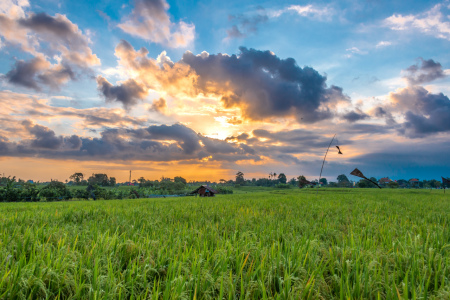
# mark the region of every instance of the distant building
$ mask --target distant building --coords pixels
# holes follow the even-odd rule
[[[409,185],[413,187],[416,186],[420,185],[419,184],[419,179],[415,178],[413,178],[409,180]]]
[[[389,178],[387,177],[383,177],[385,178],[381,178],[379,181],[379,184],[387,184],[393,181]]]
[[[207,185],[202,185],[195,190],[190,193],[193,194],[197,194],[201,196],[202,197],[214,197],[216,193],[217,195],[218,193],[218,192]]]

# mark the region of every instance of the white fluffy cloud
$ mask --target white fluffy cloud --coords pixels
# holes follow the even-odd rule
[[[385,25],[394,30],[402,31],[404,30],[419,31],[425,34],[434,36],[443,39],[450,40],[450,23],[448,13],[448,7],[442,4],[438,4],[431,8],[430,10],[420,14],[414,15],[407,15],[395,14],[384,20]]]
[[[134,9],[130,15],[126,17],[118,27],[127,33],[152,42],[157,43],[173,48],[183,48],[189,45],[193,42],[195,35],[195,25],[186,23],[182,21],[176,23],[172,23],[167,12],[169,5],[165,0],[136,0]]]

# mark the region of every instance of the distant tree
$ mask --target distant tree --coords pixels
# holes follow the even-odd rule
[[[399,186],[399,184],[397,182],[393,181],[390,182],[386,185],[390,188],[398,188]]]
[[[81,182],[84,178],[84,174],[82,173],[75,173],[73,174],[68,178],[75,182],[75,185],[80,185]]]
[[[338,183],[347,182],[349,182],[349,180],[345,174],[342,174],[337,177]]]
[[[305,176],[301,175],[297,177],[297,180],[299,188],[303,188],[306,184],[305,182],[306,180]]]
[[[39,195],[46,198],[47,201],[56,201],[64,199],[68,199],[71,198],[71,195],[65,184],[62,182],[56,181],[52,181],[40,190]]]
[[[138,180],[140,186],[145,185],[143,184],[147,181],[146,180],[144,177],[140,177]]]
[[[111,177],[110,176],[109,181],[110,186],[115,186],[116,184],[116,178],[115,177]]]
[[[245,183],[244,174],[240,171],[236,173],[236,184],[241,184]]]
[[[374,185],[368,181],[364,179],[361,179],[356,185],[356,187],[361,188],[371,188],[371,185]]]
[[[110,184],[107,174],[103,174],[99,173],[100,174],[92,174],[92,176],[88,178],[88,183],[93,185],[97,184],[98,185],[105,186],[109,186]]]
[[[365,179],[361,179],[356,185],[356,187],[361,188],[377,188],[377,186],[371,182]],[[376,179],[373,181],[376,182]]]
[[[400,187],[406,187],[408,185],[408,181],[403,179],[399,179],[398,181],[397,179],[397,183],[398,183]]]
[[[224,179],[220,179],[219,181],[223,186],[226,182],[226,180]]]
[[[293,185],[294,186],[298,185],[297,184],[297,182],[296,178],[293,178],[289,180],[289,184]]]
[[[346,187],[350,186],[350,182],[349,180],[345,174],[342,174],[337,177],[338,183],[338,185],[342,187]]]
[[[434,188],[440,188],[441,186],[441,182],[436,180],[434,180],[433,185]]]
[[[185,185],[187,184],[187,182],[185,178],[177,176],[178,177],[174,177],[174,182],[179,182]]]
[[[286,184],[287,180],[287,178],[285,174],[284,173],[280,173],[278,176],[278,181],[283,184]]]
[[[327,185],[328,183],[326,178],[322,178],[319,180],[319,184],[320,183],[323,185]]]
[[[446,188],[450,188],[449,184],[442,184],[442,187]],[[450,178],[445,178],[448,180],[450,180]]]

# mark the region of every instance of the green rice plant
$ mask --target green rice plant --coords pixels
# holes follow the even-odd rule
[[[18,203],[0,203],[0,299],[450,299],[450,199],[440,191],[403,190],[329,189],[310,190],[306,189],[265,189],[261,192],[238,193],[210,198],[183,197],[122,200]]]

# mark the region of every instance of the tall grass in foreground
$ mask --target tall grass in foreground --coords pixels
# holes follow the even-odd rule
[[[0,203],[0,299],[238,299],[450,299],[450,197],[438,191],[382,190],[334,190],[320,190],[317,198],[314,191],[297,190],[229,195],[212,198],[185,198],[46,203]]]

